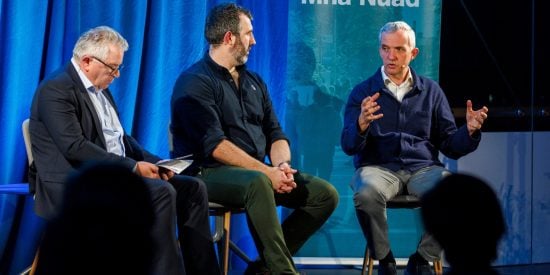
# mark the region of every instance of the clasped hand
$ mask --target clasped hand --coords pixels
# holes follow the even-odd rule
[[[298,186],[294,180],[294,175],[298,171],[294,169],[287,163],[283,163],[277,167],[273,167],[276,176],[273,178],[271,178],[274,191],[278,193],[289,193]]]

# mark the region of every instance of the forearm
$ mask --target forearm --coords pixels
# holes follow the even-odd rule
[[[235,166],[261,172],[265,174],[269,173],[268,171],[269,167],[265,164],[252,157],[244,151],[231,142],[227,140],[223,140],[217,145],[212,154],[215,159],[223,164]]]
[[[354,155],[360,152],[365,147],[366,143],[366,137],[368,134],[368,130],[362,135],[360,132],[359,127],[356,120],[351,122],[352,123],[345,124],[342,131],[340,143],[343,151],[348,155]]]
[[[274,142],[271,146],[270,155],[270,159],[273,166],[278,166],[282,163],[291,161],[291,157],[290,148],[288,142],[285,140],[281,139]]]

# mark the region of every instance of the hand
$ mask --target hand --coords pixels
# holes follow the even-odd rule
[[[135,171],[139,176],[155,179],[160,179],[159,172],[159,167],[154,164],[148,162],[142,161],[138,161],[140,162],[137,162]]]
[[[474,111],[472,107],[472,103],[471,100],[467,100],[466,105],[467,105],[466,112],[466,119],[468,131],[470,136],[472,136],[474,132],[480,130],[484,121],[488,116],[487,117],[488,108],[485,106],[478,110]]]
[[[167,181],[172,178],[175,174],[172,170],[161,167],[159,167],[159,174],[161,179]]]
[[[380,108],[376,101],[380,97],[380,93],[378,92],[373,95],[374,96],[369,96],[364,99],[361,104],[361,111],[358,120],[359,127],[361,133],[364,133],[372,121],[374,121],[383,117],[383,113],[375,114]]]
[[[294,181],[293,174],[297,171],[289,168],[281,167],[270,167],[267,175],[271,181],[273,190],[278,193],[282,194],[283,193],[288,193],[292,191],[296,187],[296,183]],[[290,176],[287,174],[290,173]]]
[[[283,162],[277,167],[284,173],[285,177],[282,181],[284,185],[279,189],[284,193],[288,193],[292,191],[293,189],[297,187],[297,185],[295,181],[294,180],[294,174],[297,173],[297,170],[292,168],[288,162]]]

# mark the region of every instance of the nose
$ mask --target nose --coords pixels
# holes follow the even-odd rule
[[[112,76],[115,78],[119,78],[120,76],[120,71],[121,70],[117,69],[112,73]]]
[[[395,56],[395,51],[392,49],[388,49],[390,50],[387,50],[386,54],[388,59],[394,59],[396,55]]]
[[[255,45],[256,43],[256,41],[253,33],[251,33],[250,45]]]

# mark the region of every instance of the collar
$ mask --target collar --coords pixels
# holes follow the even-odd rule
[[[87,77],[81,69],[79,65],[78,65],[76,60],[73,56],[73,58],[71,58],[71,62],[75,69],[76,69],[77,73],[85,88],[89,91],[101,92],[101,90],[96,89],[94,85],[92,83]]]
[[[222,66],[217,63],[210,57],[209,52],[210,51],[206,51],[204,58],[206,62],[212,70],[213,70],[220,73],[221,74],[230,74],[229,70],[226,68]],[[246,69],[246,65],[244,64],[242,65],[236,66],[236,69],[239,73]]]
[[[402,84],[398,85],[393,82],[387,75],[384,70],[384,66],[381,66],[380,70],[381,72],[382,78],[385,85],[389,84],[390,82],[396,85],[397,86],[403,85],[406,81],[412,88],[414,81],[413,83],[412,71],[410,67],[409,68],[406,79]]]

